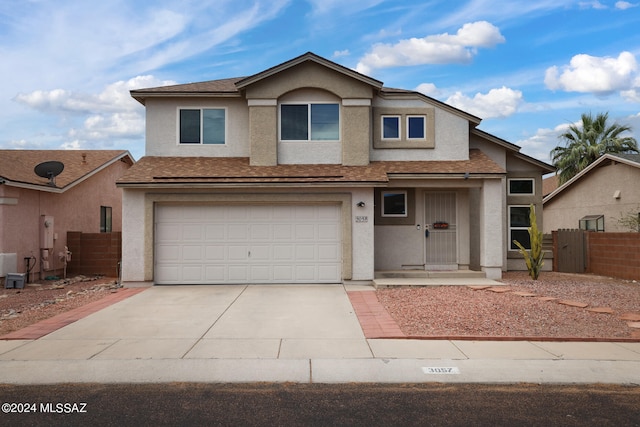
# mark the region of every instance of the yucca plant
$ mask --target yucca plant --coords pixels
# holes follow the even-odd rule
[[[516,240],[512,241],[519,249],[519,251],[524,257],[529,274],[533,280],[537,280],[544,264],[543,260],[544,256],[544,253],[542,249],[543,241],[543,233],[538,230],[535,212],[533,204],[530,204],[530,222],[531,226],[528,229],[531,249],[527,250],[521,243]]]

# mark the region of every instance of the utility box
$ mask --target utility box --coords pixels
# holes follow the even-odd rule
[[[5,288],[9,289],[14,288],[20,289],[24,288],[25,283],[25,279],[26,273],[7,273],[5,280]]]

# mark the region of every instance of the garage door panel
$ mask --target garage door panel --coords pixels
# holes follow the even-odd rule
[[[246,282],[248,278],[248,273],[246,265],[228,265],[228,280],[231,282]]]
[[[226,227],[222,224],[211,225],[209,224],[205,226],[205,241],[221,241],[225,240],[225,233]]]
[[[210,246],[206,246],[206,261],[223,261],[227,258],[225,257],[226,251],[226,247],[221,245],[217,245],[213,246],[209,245]]]
[[[271,240],[271,224],[251,224],[250,227],[250,237],[252,241],[258,240],[267,241]]]
[[[182,261],[203,261],[203,251],[205,249],[201,246],[193,246],[187,245],[183,246],[182,255]]]
[[[301,225],[296,225],[295,230],[295,240],[312,240],[315,238],[315,234],[316,226],[313,224],[299,224]]]
[[[339,238],[339,230],[337,225],[333,224],[318,224],[318,240],[329,240],[334,241]]]
[[[200,265],[182,265],[182,277],[185,282],[192,283],[198,283],[203,279],[202,275],[202,271],[203,267]]]
[[[286,245],[282,244],[277,244],[272,246],[273,253],[273,257],[274,261],[293,261],[295,258],[294,253],[295,255],[295,249],[292,243]]]
[[[340,254],[337,247],[334,245],[318,245],[317,250],[318,248],[318,260],[325,262],[337,262],[340,258]]]
[[[249,247],[242,245],[244,246],[228,246],[228,258],[230,261],[247,260],[249,252]]]
[[[155,260],[155,282],[164,284],[197,283],[307,283],[321,282],[334,283],[341,281],[341,218],[340,207],[336,205],[226,205],[177,206],[161,205],[156,209]]]
[[[181,248],[176,246],[170,245],[159,245],[156,249],[156,257],[158,261],[165,262],[177,262],[181,260]]]
[[[293,239],[294,234],[293,230],[293,226],[290,224],[275,224],[272,226],[273,232],[273,241],[287,241]]]
[[[248,240],[249,233],[248,228],[246,224],[229,224],[227,227],[227,241],[244,241]]]

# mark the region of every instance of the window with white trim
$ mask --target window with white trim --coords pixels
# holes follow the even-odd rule
[[[382,140],[399,140],[401,136],[400,120],[400,116],[382,116]]]
[[[528,228],[531,226],[530,221],[530,206],[523,205],[519,206],[514,205],[509,207],[509,236],[510,248],[517,251],[518,247],[514,244],[514,240],[518,241],[524,248],[529,249],[531,248],[530,238]]]
[[[511,177],[508,181],[508,195],[531,195],[535,194],[534,178],[520,178],[516,179]]]
[[[418,139],[423,141],[426,137],[426,117],[421,115],[419,116],[411,115],[407,117],[407,139],[412,140]]]
[[[407,217],[407,191],[382,191],[381,194],[382,201],[381,205],[381,217]]]
[[[180,109],[179,114],[179,144],[225,144],[226,138],[226,110],[223,108],[213,108],[211,109]]]
[[[336,103],[298,103],[294,104],[280,104],[280,139],[283,141],[336,141],[340,140],[340,106]]]

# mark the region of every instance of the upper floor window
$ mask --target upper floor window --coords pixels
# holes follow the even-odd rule
[[[426,140],[426,116],[422,115],[406,115],[405,130],[405,139],[410,140]],[[402,121],[400,115],[382,115],[382,140],[399,140],[403,139]]]
[[[426,116],[407,116],[407,139],[425,139],[426,131]]]
[[[524,179],[508,179],[509,191],[509,195],[534,195],[534,182],[533,178],[526,178]]]
[[[400,116],[382,116],[382,138],[385,139],[396,139],[394,140],[400,139]]]
[[[181,109],[179,116],[180,121],[179,144],[225,144],[225,121],[226,111],[222,108],[214,109]]]
[[[339,104],[335,103],[310,103],[306,104],[282,104],[280,107],[280,136],[282,141],[338,141],[340,138],[340,113]]]

